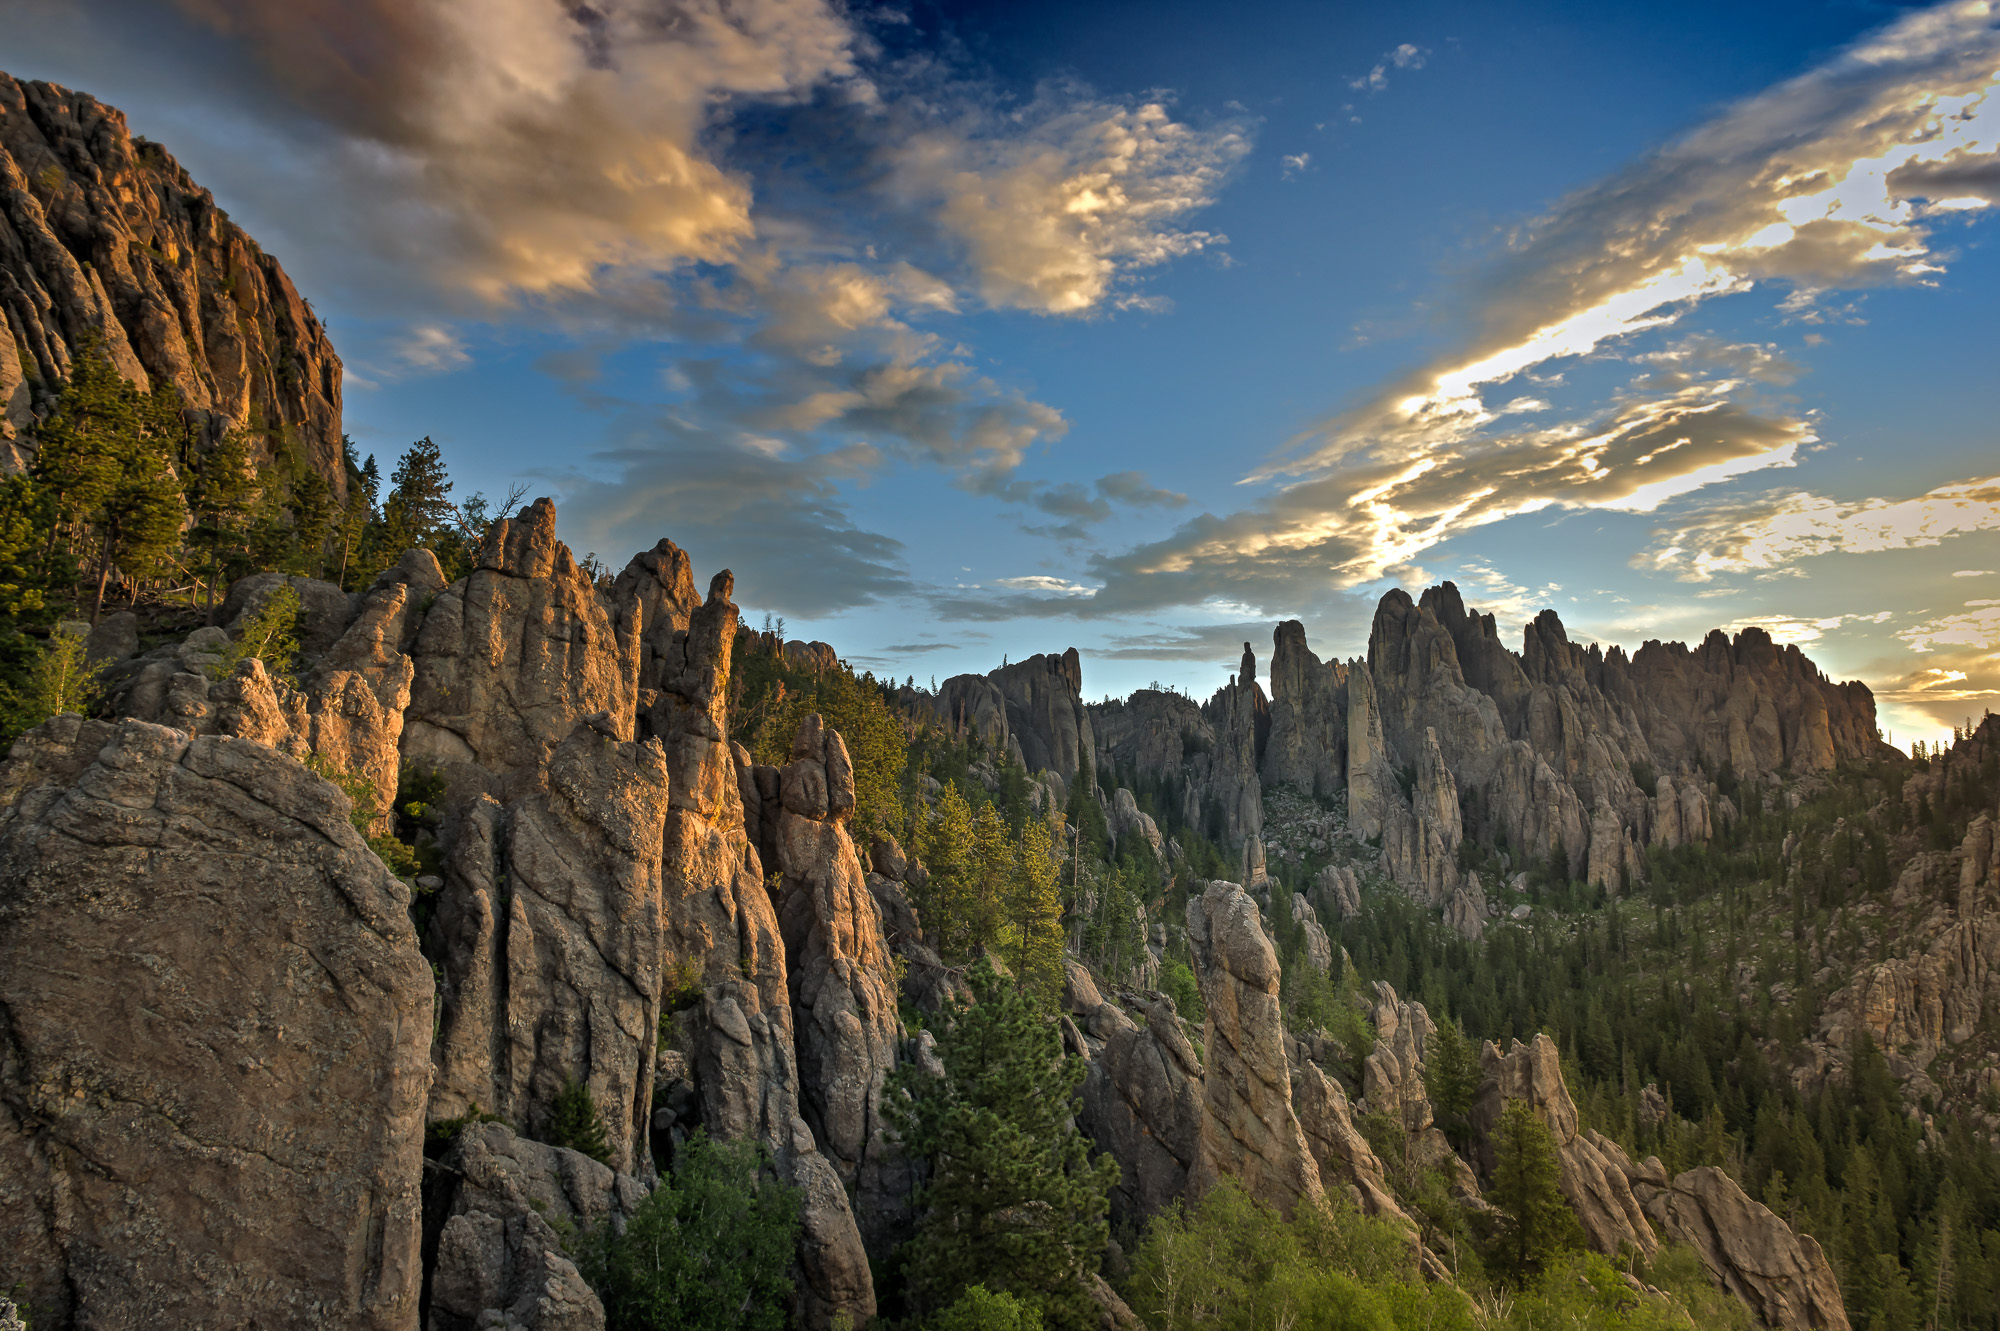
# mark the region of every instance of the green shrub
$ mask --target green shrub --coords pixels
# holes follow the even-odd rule
[[[790,1274],[800,1227],[799,1191],[774,1179],[764,1152],[749,1141],[715,1142],[698,1132],[682,1146],[672,1175],[640,1204],[620,1234],[606,1227],[582,1237],[578,1264],[604,1303],[607,1331],[777,1331],[786,1326],[793,1286]]]
[[[287,581],[272,592],[245,623],[233,642],[207,669],[211,677],[220,680],[228,677],[242,660],[254,658],[262,660],[268,673],[277,678],[291,681],[294,660],[299,650],[298,630],[301,602],[296,589]]]
[[[1159,990],[1173,1000],[1177,1014],[1198,1025],[1206,1021],[1206,1009],[1200,993],[1199,983],[1189,966],[1179,961],[1169,961],[1160,969]]]
[[[983,1285],[976,1284],[968,1287],[958,1299],[927,1324],[926,1331],[1041,1331],[1043,1323],[1039,1309],[1006,1293],[988,1292]]]
[[[606,1164],[610,1163],[611,1151],[601,1117],[586,1084],[567,1079],[555,1100],[543,1140],[550,1145],[574,1150]]]

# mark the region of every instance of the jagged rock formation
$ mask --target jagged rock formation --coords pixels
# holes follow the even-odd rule
[[[783,885],[779,916],[785,943],[806,1121],[866,1220],[864,1234],[884,1254],[903,1223],[911,1182],[905,1158],[890,1143],[880,1105],[884,1082],[895,1064],[901,1031],[894,980],[876,909],[846,827],[856,805],[852,766],[843,739],[814,715],[803,722],[791,748],[792,762],[778,772],[779,802],[762,810],[762,819],[776,826],[777,862]]]
[[[1647,1212],[1670,1239],[1695,1246],[1712,1277],[1725,1290],[1743,1300],[1769,1326],[1789,1331],[1848,1331],[1849,1323],[1838,1284],[1819,1244],[1811,1236],[1796,1234],[1782,1219],[1752,1199],[1722,1170],[1705,1166],[1681,1173],[1667,1186],[1663,1176],[1634,1180]],[[1646,1162],[1657,1170],[1658,1161]]]
[[[1612,1255],[1626,1244],[1650,1259],[1659,1245],[1630,1186],[1631,1167],[1622,1150],[1593,1130],[1580,1133],[1578,1113],[1562,1075],[1558,1050],[1545,1034],[1538,1034],[1530,1045],[1515,1041],[1504,1055],[1488,1040],[1480,1053],[1485,1076],[1470,1117],[1481,1144],[1481,1166],[1490,1171],[1492,1160],[1489,1136],[1508,1101],[1525,1101],[1540,1115],[1555,1141],[1561,1164],[1561,1186],[1593,1247]]]
[[[1139,809],[1135,798],[1129,789],[1121,787],[1114,792],[1106,817],[1112,835],[1122,843],[1129,837],[1136,837],[1147,845],[1155,859],[1163,866],[1167,863],[1167,853],[1164,839],[1154,819]]]
[[[1289,1214],[1299,1202],[1324,1196],[1318,1168],[1291,1102],[1289,1070],[1279,1003],[1280,970],[1275,951],[1261,926],[1256,903],[1236,883],[1214,882],[1188,904],[1188,937],[1208,1014],[1203,1040],[1206,1053],[1199,1148],[1189,1179],[1197,1193],[1222,1175],[1238,1180],[1251,1195]]]
[[[408,919],[409,895],[354,832],[340,791],[263,744],[128,721],[113,724],[60,715],[22,739],[0,774],[0,1003],[8,1015],[8,1047],[0,1066],[0,1247],[35,1307],[51,1310],[55,1325],[334,1324],[398,1329],[414,1326],[421,1279],[419,1193],[433,985]]]
[[[485,1123],[464,1128],[427,1179],[425,1209],[429,1249],[426,1331],[472,1331],[485,1326],[521,1327],[524,1331],[602,1331],[604,1308],[564,1250],[582,1234],[622,1226],[646,1195],[644,1185],[579,1153],[526,1140],[501,1124]]]
[[[1303,624],[1293,619],[1276,626],[1271,667],[1270,731],[1262,762],[1262,780],[1268,784],[1288,783],[1311,795],[1331,795],[1346,787],[1347,666],[1337,661],[1323,665],[1308,647]]]
[[[1111,1192],[1114,1222],[1141,1221],[1184,1195],[1200,1146],[1202,1117],[1201,1064],[1169,999],[1162,997],[1143,1010],[1144,1023],[1135,1023],[1112,1003],[1073,1000],[1066,1005],[1101,1044],[1094,1052],[1085,1040],[1085,1052],[1092,1054],[1089,1073],[1083,1086],[1080,1124],[1121,1166],[1121,1179]]]
[[[564,1084],[573,1080],[589,1087],[604,1124],[616,1169],[637,1173],[649,1165],[648,1142],[662,977],[661,839],[669,790],[665,759],[657,742],[633,743],[580,726],[551,756],[542,774],[545,786],[503,805],[482,792],[458,821],[430,941],[442,970],[440,1026],[434,1048],[433,1117],[453,1117],[481,1107],[532,1133],[543,1131]]]
[[[455,782],[509,796],[533,784],[541,765],[584,717],[603,712],[615,737],[631,738],[637,708],[636,607],[625,606],[615,629],[609,607],[554,533],[555,505],[541,498],[515,518],[497,521],[481,546],[478,566],[468,579],[443,590],[426,612],[411,653],[415,668],[401,746],[405,761],[431,764],[452,773]]]
[[[86,338],[98,335],[118,372],[144,389],[171,383],[216,439],[231,428],[246,428],[267,461],[287,439],[342,498],[347,481],[341,458],[341,364],[318,320],[277,263],[243,232],[159,145],[131,137],[123,114],[77,91],[0,74],[0,303],[9,336],[0,336],[0,469],[21,471],[32,456],[32,440],[22,433],[48,408]]]

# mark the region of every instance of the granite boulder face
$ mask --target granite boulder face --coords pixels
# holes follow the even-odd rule
[[[403,1330],[415,1325],[420,1288],[421,1175],[433,984],[408,918],[409,895],[353,831],[344,795],[265,744],[129,721],[113,724],[60,715],[22,738],[0,774],[0,1002],[8,1017],[8,1042],[0,1063],[0,1250],[37,1311],[36,1326],[338,1325]]]
[[[632,743],[583,725],[550,755],[539,788],[503,806],[484,794],[457,823],[446,878],[433,920],[431,945],[443,975],[430,1114],[445,1119],[483,1108],[534,1134],[545,1129],[558,1096],[572,1080],[589,1088],[605,1128],[615,1169],[641,1173],[650,1163],[648,1142],[663,973],[662,836],[669,790],[664,754],[657,742]]]
[[[472,1331],[495,1326],[533,1331],[603,1331],[605,1310],[568,1255],[579,1237],[607,1229],[618,1233],[645,1197],[646,1185],[578,1153],[522,1138],[501,1123],[468,1124],[452,1142],[427,1179],[425,1203],[429,1274],[426,1331]]]
[[[253,450],[269,463],[286,439],[341,500],[347,489],[341,449],[341,363],[318,319],[284,273],[160,145],[132,137],[123,114],[80,92],[0,74],[0,308],[13,335],[0,338],[0,470],[21,471],[32,458],[33,440],[24,433],[46,411],[85,343],[95,336],[121,375],[144,390],[171,384],[212,440],[232,429],[249,430]]]
[[[1319,1169],[1292,1105],[1286,1038],[1279,1003],[1280,970],[1275,950],[1261,926],[1256,902],[1234,883],[1213,882],[1188,904],[1188,938],[1208,1015],[1204,1033],[1206,1054],[1199,1149],[1190,1173],[1190,1186],[1198,1193],[1223,1176],[1235,1179],[1254,1197],[1289,1214],[1299,1203],[1324,1197]]]

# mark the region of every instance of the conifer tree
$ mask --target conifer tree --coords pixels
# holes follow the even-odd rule
[[[214,624],[216,591],[223,574],[225,550],[233,551],[241,544],[254,488],[245,440],[239,431],[231,431],[193,460],[188,474],[187,503],[194,521],[188,539],[206,554],[205,623]]]
[[[1540,1273],[1561,1252],[1578,1244],[1578,1222],[1559,1189],[1560,1165],[1553,1136],[1536,1111],[1524,1101],[1508,1102],[1495,1131],[1495,1161],[1487,1197],[1505,1217],[1493,1255],[1498,1269],[1515,1282],[1523,1282]]]
[[[566,1078],[553,1103],[545,1138],[548,1144],[577,1151],[603,1163],[610,1164],[611,1151],[601,1118],[587,1085]]]
[[[393,487],[383,509],[390,548],[398,551],[420,546],[435,550],[442,539],[451,534],[458,513],[448,498],[452,485],[437,447],[427,435],[412,445],[401,458],[391,477]]]
[[[1118,1164],[1106,1155],[1092,1161],[1089,1141],[1074,1127],[1075,1092],[1087,1069],[1082,1059],[1063,1055],[1058,1029],[1034,1004],[981,961],[967,973],[975,1004],[955,1009],[937,1044],[945,1075],[935,1078],[906,1065],[893,1074],[884,1106],[908,1151],[930,1162],[930,1180],[920,1191],[918,1235],[905,1248],[912,1301],[921,1315],[945,1309],[974,1283],[1034,1305],[1052,1327],[1095,1327],[1097,1318],[1084,1286],[1100,1261],[1108,1238],[1108,1189],[1118,1176]]]

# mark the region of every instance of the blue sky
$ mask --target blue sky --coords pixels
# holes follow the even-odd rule
[[[418,434],[441,443],[461,491],[553,493],[568,540],[614,564],[664,534],[689,548],[699,574],[732,566],[740,603],[883,673],[937,678],[1076,644],[1092,696],[1168,681],[1205,696],[1278,618],[1301,617],[1321,655],[1359,653],[1379,594],[1452,577],[1507,633],[1552,604],[1577,638],[1627,645],[1762,622],[1841,678],[1867,679],[1897,740],[1930,738],[1994,702],[2000,637],[2000,264],[1991,245],[2000,190],[2000,21],[1989,4],[1206,6],[1163,4],[830,7],[821,0],[606,0],[587,10],[549,0],[1,2],[0,68],[90,90],[170,148],[294,274],[348,361],[347,428],[385,466]]]

